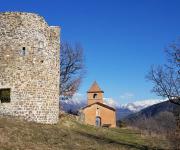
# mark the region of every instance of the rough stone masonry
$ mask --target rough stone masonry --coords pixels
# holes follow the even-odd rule
[[[35,121],[33,122],[52,124],[57,123],[59,114],[59,82],[60,72],[59,68],[60,44],[60,28],[56,26],[48,26],[48,25],[43,18],[36,14],[31,13],[11,12],[7,12],[3,13],[0,13],[0,115],[4,115],[17,116],[21,117],[29,121]]]

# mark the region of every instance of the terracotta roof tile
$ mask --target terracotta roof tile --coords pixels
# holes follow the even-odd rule
[[[114,108],[107,105],[99,102],[95,102],[95,103],[88,105],[80,109],[86,109],[86,108],[91,106],[95,104],[97,104],[104,107],[114,111],[116,110]]]
[[[99,86],[96,81],[95,81],[87,92],[90,93],[99,92],[103,92]]]

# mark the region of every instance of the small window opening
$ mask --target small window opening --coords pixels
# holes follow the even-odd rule
[[[94,94],[93,97],[95,100],[97,98],[97,94]]]
[[[24,46],[22,50],[23,56],[25,56],[26,52],[26,48]]]
[[[44,43],[45,42],[41,41],[39,43],[39,47],[41,50],[44,46]]]
[[[10,96],[10,89],[0,89],[0,99],[1,103],[10,103],[10,99],[11,101]]]

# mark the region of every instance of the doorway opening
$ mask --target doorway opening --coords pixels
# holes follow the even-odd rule
[[[96,126],[99,127],[101,126],[101,117],[97,116],[96,117]]]

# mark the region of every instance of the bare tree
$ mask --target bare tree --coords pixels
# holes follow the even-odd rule
[[[171,43],[167,49],[165,49],[165,50],[167,57],[168,62],[167,66],[172,69],[176,70],[178,73],[179,75],[180,73],[180,40],[177,42],[173,42],[172,45]]]
[[[170,44],[170,45],[166,50],[165,48],[165,52],[167,56],[167,63],[164,65],[156,67],[152,67],[150,71],[147,76],[147,79],[153,82],[154,86],[152,90],[154,92],[159,96],[161,96],[168,99],[171,103],[176,104],[176,106],[174,109],[173,113],[176,119],[176,133],[174,137],[176,137],[174,141],[176,141],[173,143],[177,143],[179,141],[180,137],[180,41]],[[175,146],[179,148],[179,145]]]
[[[83,49],[80,44],[75,44],[75,46],[73,46],[69,43],[67,42],[65,42],[61,44],[61,48],[60,63],[60,95],[62,99],[67,99],[72,97],[75,92],[79,89],[80,84],[82,81],[85,71],[84,60],[83,53]]]
[[[170,45],[166,50],[165,48],[165,52],[167,56],[167,63],[164,65],[156,67],[152,66],[147,76],[147,79],[153,82],[154,86],[152,90],[154,92],[159,96],[161,96],[168,99],[171,102],[177,105],[180,105],[180,40],[179,42],[175,42],[171,44]]]

